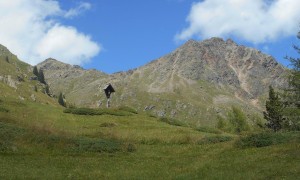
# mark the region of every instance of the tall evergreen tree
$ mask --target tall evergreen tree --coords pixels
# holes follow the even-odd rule
[[[287,116],[288,124],[289,128],[300,130],[300,58],[286,57],[290,62],[291,68],[290,73],[288,77],[288,82],[289,86],[285,91],[285,106],[286,104],[285,112],[286,118]],[[294,48],[300,55],[300,47],[295,45],[294,44]],[[300,40],[300,33],[299,31],[297,38]]]
[[[63,95],[64,94],[60,93],[58,99],[58,103],[61,105],[65,107],[66,105],[64,101]]]
[[[38,78],[39,74],[39,73],[36,65],[35,67],[34,65],[33,70],[33,74],[37,76]]]
[[[38,75],[38,79],[41,83],[46,84],[47,84],[45,80],[43,71],[44,70],[40,69]]]
[[[282,128],[283,120],[283,107],[284,107],[278,94],[278,93],[275,92],[272,86],[269,86],[269,97],[267,101],[266,102],[266,111],[262,114],[264,114],[264,117],[267,121],[266,126],[271,129],[275,131],[275,132],[281,129]]]
[[[45,94],[48,94],[46,95],[51,96],[49,85],[46,85],[45,88]]]
[[[8,64],[9,62],[9,57],[7,56],[6,55],[5,59]]]

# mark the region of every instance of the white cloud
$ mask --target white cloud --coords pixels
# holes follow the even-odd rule
[[[207,38],[215,36],[224,37],[232,35],[253,43],[263,43],[269,41],[277,40],[279,38],[295,35],[299,29],[300,17],[300,0],[221,0],[205,0],[194,4],[193,4],[187,19],[189,26],[180,33],[175,36],[176,40],[185,40],[193,36],[197,36],[201,38]]]
[[[99,46],[95,43],[91,43],[90,37],[78,32],[75,28],[71,27],[67,27],[58,25],[53,26],[47,33],[40,41],[38,45],[35,50],[40,56],[45,57],[55,57],[58,53],[61,59],[71,60],[73,64],[80,64],[84,63],[97,54],[99,50]]]
[[[91,37],[77,31],[75,27],[70,27],[62,25],[54,17],[64,17],[70,11],[65,11],[60,8],[58,0],[14,0],[4,1],[0,0],[0,22],[1,26],[0,31],[0,44],[6,46],[22,60],[33,65],[38,63],[49,57],[55,58],[64,62],[72,64],[82,64],[88,61],[99,53],[101,49],[99,44],[91,40]],[[75,13],[72,16],[78,15],[80,10]]]
[[[73,18],[71,17],[77,16],[85,11],[90,9],[91,8],[91,4],[90,4],[86,2],[80,2],[79,6],[75,7],[77,8],[72,8],[65,13],[64,17],[69,18]]]

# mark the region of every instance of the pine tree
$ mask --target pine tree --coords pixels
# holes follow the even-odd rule
[[[46,85],[45,88],[45,95],[46,93],[49,97],[51,95],[49,85]]]
[[[278,93],[275,92],[272,86],[269,86],[269,97],[267,101],[266,102],[266,110],[264,113],[263,111],[264,117],[267,121],[266,126],[271,129],[275,131],[275,132],[281,129],[282,128],[283,118],[283,107],[284,107],[278,94]]]
[[[35,67],[34,65],[33,70],[33,74],[37,76],[38,78],[39,74],[39,73],[36,65]]]
[[[5,59],[8,64],[9,62],[9,57],[7,56],[6,55]]]
[[[61,105],[65,107],[66,105],[64,101],[63,95],[64,94],[60,93],[58,99],[58,103]]]
[[[289,128],[293,129],[300,130],[300,58],[286,57],[290,62],[292,64],[290,64],[292,68],[288,77],[288,82],[289,86],[285,91],[285,106],[286,104],[285,112],[286,118],[287,116],[288,123],[286,123],[289,127]],[[300,55],[300,47],[295,45],[294,44],[294,48]],[[297,36],[300,41],[300,31]]]
[[[43,71],[44,70],[40,69],[38,75],[38,79],[41,83],[46,84],[47,84],[45,80]]]

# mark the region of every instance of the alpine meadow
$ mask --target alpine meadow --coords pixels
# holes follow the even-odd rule
[[[284,48],[292,48],[297,53],[289,54],[284,58],[289,64],[284,64],[271,55],[259,49],[259,41],[255,42],[257,46],[250,46],[248,42],[243,44],[235,37],[247,37],[237,28],[226,34],[206,37],[208,28],[216,21],[203,21],[210,25],[204,26],[198,13],[205,13],[212,3],[217,9],[210,16],[225,16],[220,5],[214,4],[215,0],[194,1],[187,21],[191,25],[176,36],[184,42],[168,53],[143,65],[110,74],[99,70],[100,68],[85,68],[85,64],[93,64],[92,58],[98,53],[110,53],[103,46],[94,42],[92,36],[79,32],[88,29],[89,20],[85,22],[87,26],[73,27],[72,22],[89,11],[95,14],[102,9],[96,9],[88,2],[78,2],[76,7],[68,10],[61,10],[69,5],[55,0],[39,0],[32,7],[39,6],[39,10],[45,10],[40,15],[41,21],[35,13],[35,23],[44,23],[48,34],[42,37],[36,26],[32,26],[32,34],[28,33],[32,41],[26,43],[26,47],[19,41],[12,41],[6,45],[0,29],[0,97],[0,179],[300,179],[300,33],[295,32],[297,43],[291,43]],[[173,3],[183,6],[190,1],[165,1],[170,7]],[[251,17],[245,9],[245,14],[240,13],[244,20],[251,23]],[[274,8],[271,4],[276,2],[279,7],[281,0],[263,4],[266,9]],[[230,28],[230,23],[224,28],[218,18],[222,32]],[[45,58],[32,64],[27,59]],[[19,19],[25,24],[30,16],[25,16]],[[111,11],[124,6],[113,4]],[[54,36],[55,28],[60,29],[58,34],[60,38]],[[242,1],[238,8],[246,2],[255,4],[259,2]],[[92,22],[96,29],[96,23],[104,23],[101,18],[98,22]],[[37,39],[41,41],[38,47],[34,47]],[[236,3],[227,1],[226,7]],[[117,66],[119,62],[111,62],[111,66]],[[257,38],[261,37],[262,30],[256,34]],[[52,49],[51,42],[60,50]],[[12,28],[10,33],[21,30]],[[6,7],[0,1],[0,8]],[[160,13],[158,7],[156,19]],[[112,38],[110,34],[105,34],[108,38]],[[65,44],[72,44],[65,49]],[[28,46],[31,51],[24,51]],[[121,46],[127,51],[129,47]],[[277,34],[288,34],[283,31]],[[70,58],[69,62],[62,57]],[[22,7],[19,3],[15,8]],[[43,6],[39,3],[49,3]],[[124,18],[132,12],[127,12]],[[267,35],[266,39],[274,37]],[[251,7],[254,12],[256,6]],[[137,11],[142,15],[142,10]]]

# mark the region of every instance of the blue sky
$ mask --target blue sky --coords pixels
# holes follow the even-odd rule
[[[182,42],[178,43],[173,39],[176,33],[186,26],[185,20],[191,6],[192,0],[181,1],[179,0],[131,0],[127,1],[96,0],[88,2],[94,5],[90,10],[79,17],[65,21],[64,23],[75,26],[81,31],[92,34],[93,40],[102,43],[103,51],[89,63],[84,65],[85,68],[95,68],[110,73],[127,70],[141,66],[148,62],[166,54],[172,51],[179,46]],[[63,4],[66,8],[70,8],[70,3]],[[76,5],[76,1],[72,1],[73,6]]]
[[[283,57],[287,55],[297,56],[291,45],[299,43],[296,36],[300,28],[300,1],[290,0],[278,0],[274,1],[264,0],[181,0],[69,0],[11,0],[6,2],[0,1],[0,23],[6,25],[0,31],[0,43],[6,46],[22,60],[34,65],[49,57],[71,64],[78,64],[88,69],[94,68],[109,73],[124,71],[141,66],[174,50],[189,39],[201,40],[213,37],[231,38],[240,45],[251,46],[273,56],[284,65],[289,64]]]

